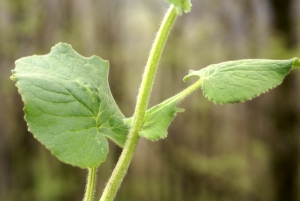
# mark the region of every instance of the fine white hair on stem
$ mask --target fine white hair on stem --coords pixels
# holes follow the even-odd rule
[[[87,180],[85,190],[85,195],[83,201],[93,201],[94,199],[96,183],[97,172],[97,168],[88,168]]]

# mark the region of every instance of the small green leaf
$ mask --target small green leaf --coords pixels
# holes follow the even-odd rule
[[[115,102],[111,94],[108,83],[108,62],[98,57],[94,56],[87,58],[83,57],[74,51],[70,45],[59,43],[51,49],[49,54],[41,56],[33,56],[22,58],[16,61],[16,67],[11,78],[16,81],[16,86],[18,87],[24,103],[25,118],[28,123],[29,129],[37,139],[49,149],[57,158],[66,163],[83,168],[90,168],[99,166],[105,159],[108,152],[108,143],[104,136],[109,138],[122,147],[127,137],[128,128],[123,123],[124,117]]]
[[[199,76],[202,81],[202,88],[204,96],[215,103],[225,104],[243,102],[258,96],[277,86],[282,83],[283,80],[293,67],[300,67],[300,62],[298,58],[294,58],[289,60],[276,60],[254,59],[231,61],[211,65],[198,71],[190,71],[188,75],[184,78],[184,82],[193,76]]]
[[[191,7],[192,5],[190,1],[191,0],[167,0],[167,2],[170,2],[168,3],[173,4],[176,10],[177,15],[182,15],[182,9],[185,12],[189,12],[191,11]]]
[[[179,96],[175,96],[147,110],[145,117],[144,124],[140,132],[139,133],[140,136],[152,141],[156,141],[160,139],[163,139],[167,137],[167,130],[171,122],[175,117],[178,112],[183,112],[184,110],[176,107],[176,106],[181,99],[181,97]],[[124,119],[125,124],[131,127],[132,122],[132,118],[126,118],[128,119]]]

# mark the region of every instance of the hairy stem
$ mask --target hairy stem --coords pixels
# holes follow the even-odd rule
[[[170,104],[175,102],[176,104],[176,105],[180,103],[182,101],[193,92],[197,90],[201,86],[202,82],[202,81],[200,78],[198,81],[194,83],[190,86],[179,93],[165,100],[157,105],[154,106],[145,113],[149,112],[153,109],[157,107],[159,107],[159,105],[163,105]]]
[[[86,190],[85,194],[84,201],[92,201],[93,199],[95,186],[96,178],[97,169],[95,168],[89,168],[88,170],[87,183]]]
[[[171,6],[166,14],[158,32],[156,38],[154,42],[146,65],[137,101],[133,118],[133,124],[128,135],[124,148],[113,172],[105,188],[100,201],[112,201],[115,196],[126,173],[134,153],[139,140],[139,136],[138,133],[141,129],[143,125],[144,121],[145,114],[147,107],[149,98],[157,68],[164,46],[170,31],[173,24],[177,15],[173,6]]]
[[[202,80],[200,78],[198,81],[194,83],[190,86],[174,96],[166,100],[167,101],[169,100],[176,101],[180,102],[181,101],[191,94],[193,92],[198,89],[201,85],[202,84]]]

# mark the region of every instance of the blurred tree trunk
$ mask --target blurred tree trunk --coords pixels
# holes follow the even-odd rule
[[[297,99],[295,91],[296,91],[296,74],[291,74],[283,83],[281,87],[276,90],[276,98],[272,101],[271,106],[273,110],[270,117],[273,123],[274,133],[271,134],[277,139],[271,144],[272,152],[272,167],[275,184],[275,198],[279,201],[295,201],[299,200],[297,189],[298,190],[299,166],[299,132],[300,118],[299,111],[295,110],[296,101]],[[273,5],[274,16],[273,27],[280,35],[283,39],[287,48],[292,49],[296,47],[296,39],[292,24],[291,14],[292,0],[270,0],[272,7]]]
[[[288,48],[292,48],[296,47],[296,33],[293,28],[292,11],[292,6],[293,0],[270,0],[270,2],[273,8],[273,15],[274,19],[273,24],[274,29],[277,31],[284,40]]]

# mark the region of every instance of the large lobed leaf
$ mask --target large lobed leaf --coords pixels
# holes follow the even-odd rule
[[[16,61],[16,67],[13,71],[12,79],[16,81],[16,86],[18,87],[24,103],[25,118],[28,124],[29,131],[59,159],[66,163],[83,168],[90,168],[98,166],[104,161],[108,152],[108,143],[105,137],[109,138],[122,147],[126,139],[128,129],[123,122],[124,117],[115,102],[111,94],[108,83],[108,62],[96,56],[88,58],[83,57],[74,51],[71,46],[67,44],[59,43],[51,49],[49,54],[41,56],[33,56],[22,58]]]
[[[281,84],[283,80],[293,67],[300,67],[300,62],[298,58],[294,58],[289,60],[277,60],[257,59],[253,59],[230,61],[211,65],[198,71],[190,71],[188,75],[184,79],[185,81],[194,76],[199,76],[202,81],[202,89],[205,97],[216,103],[225,104],[243,102],[251,99]]]

